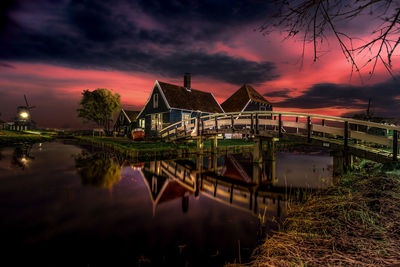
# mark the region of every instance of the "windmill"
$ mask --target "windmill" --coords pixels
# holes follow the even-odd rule
[[[17,111],[17,117],[19,121],[30,121],[31,119],[30,110],[36,107],[37,106],[30,106],[27,99],[26,95],[24,95],[24,97],[26,105],[24,106],[18,106]]]
[[[27,99],[26,95],[24,95],[25,105],[19,106],[17,107],[17,111],[16,124],[18,125],[20,130],[27,130],[33,127],[35,123],[31,120],[31,116],[30,111],[37,106],[30,106]]]

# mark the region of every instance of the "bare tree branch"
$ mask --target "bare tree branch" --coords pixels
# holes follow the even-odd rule
[[[370,76],[372,77],[379,62],[385,67],[388,72],[392,75],[393,64],[392,57],[395,55],[400,43],[400,1],[386,0],[303,0],[283,1],[275,0],[275,13],[270,17],[268,22],[260,26],[258,30],[266,34],[271,32],[275,29],[283,30],[287,34],[285,39],[302,35],[303,45],[303,57],[305,44],[309,42],[313,42],[313,58],[315,62],[318,58],[322,49],[323,40],[328,41],[328,37],[332,35],[336,39],[345,58],[351,65],[353,71],[360,73],[360,69],[365,67],[371,64]],[[353,48],[353,40],[357,38],[351,34],[347,33],[342,29],[339,30],[340,25],[365,15],[370,17],[372,21],[382,20],[382,24],[371,26],[375,27],[371,33],[371,39],[362,44],[357,40],[358,45]],[[358,62],[367,54],[366,63],[359,67]]]

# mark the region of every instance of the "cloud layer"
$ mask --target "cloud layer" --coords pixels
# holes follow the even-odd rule
[[[8,19],[2,22],[0,32],[0,59],[11,61],[37,62],[78,68],[107,69],[152,73],[169,77],[179,77],[185,72],[191,72],[201,76],[238,85],[245,83],[259,83],[278,78],[275,64],[268,61],[255,61],[229,55],[222,52],[210,52],[216,41],[228,39],[234,34],[232,29],[239,25],[250,25],[266,14],[268,4],[248,1],[206,1],[194,4],[189,1],[121,1],[103,2],[91,0],[83,1],[74,0],[57,2],[43,0],[34,3],[18,2],[8,6],[8,11],[3,14]]]

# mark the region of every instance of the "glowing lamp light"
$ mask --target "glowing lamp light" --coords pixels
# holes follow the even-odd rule
[[[20,117],[24,119],[28,118],[28,116],[29,116],[27,112],[21,112],[20,115]]]

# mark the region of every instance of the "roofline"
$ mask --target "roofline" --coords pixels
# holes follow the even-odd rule
[[[121,108],[121,110],[127,119],[128,119],[129,123],[131,123],[131,121],[127,115],[123,108]]]
[[[154,91],[156,85],[158,89],[159,89],[164,100],[167,105],[167,108],[170,109],[171,109],[171,108],[165,96],[163,91],[162,90],[160,85],[159,84],[158,80],[155,80],[155,81],[150,94],[148,99],[140,112],[136,118],[136,119],[140,117],[145,108],[149,102]]]
[[[225,113],[224,109],[222,107],[219,103],[215,98],[212,92],[210,92],[210,93],[215,101],[221,109],[223,113]]]
[[[245,112],[244,111],[252,100],[250,98],[244,107],[241,111],[241,112]]]

